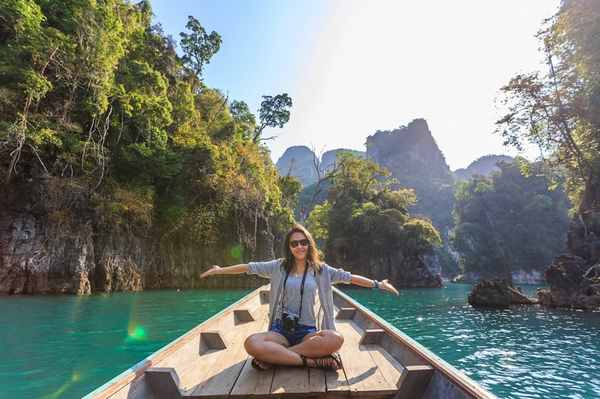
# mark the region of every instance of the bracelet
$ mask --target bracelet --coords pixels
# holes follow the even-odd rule
[[[380,284],[377,280],[373,280],[374,286],[371,288],[380,289]]]

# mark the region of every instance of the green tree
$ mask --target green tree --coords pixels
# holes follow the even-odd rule
[[[523,270],[528,271],[534,270],[542,272],[554,257],[564,248],[565,236],[568,224],[568,202],[562,188],[550,189],[551,183],[542,172],[542,164],[527,164],[529,175],[522,172],[521,164],[526,163],[525,159],[519,158],[513,163],[499,163],[500,171],[489,178],[477,176],[466,182],[461,183],[457,189],[454,213],[456,225],[451,237],[454,246],[460,254],[459,264],[463,272],[472,272],[487,278],[502,277],[510,280],[513,271]]]
[[[232,115],[235,122],[237,131],[243,138],[248,139],[252,139],[254,130],[256,129],[256,120],[255,115],[251,113],[247,104],[243,101],[233,101],[230,106],[230,111]]]
[[[328,252],[342,247],[347,256],[357,259],[363,256],[385,257],[400,251],[406,256],[418,256],[429,253],[442,242],[439,234],[430,221],[410,217],[407,210],[416,200],[413,190],[404,189],[394,190],[390,188],[395,182],[390,176],[388,171],[371,161],[346,153],[338,156],[337,167],[330,173],[331,184],[329,188],[327,201],[314,207],[307,220],[307,224],[319,239],[324,240]]]
[[[198,78],[198,83],[202,82],[203,69],[205,65],[210,63],[211,58],[218,52],[222,43],[222,38],[217,32],[213,31],[208,35],[204,28],[196,18],[192,16],[188,16],[188,21],[186,25],[189,33],[184,32],[180,33],[181,41],[181,46],[184,52],[183,61],[186,66],[192,71],[194,76]]]
[[[289,108],[292,108],[292,100],[286,92],[275,96],[263,96],[259,113],[260,125],[255,129],[253,141],[256,142],[273,138],[261,138],[263,130],[268,127],[276,127],[281,128],[289,121],[290,113]]]
[[[539,147],[551,165],[563,167],[569,172],[567,188],[574,205],[584,214],[591,206],[598,194],[597,190],[600,172],[600,101],[600,42],[596,39],[600,33],[600,3],[593,0],[563,0],[558,12],[548,20],[538,35],[545,53],[548,69],[546,73],[534,72],[515,76],[502,89],[504,96],[502,100],[507,114],[498,121],[498,132],[505,138],[505,144],[521,148],[524,143],[531,143]]]

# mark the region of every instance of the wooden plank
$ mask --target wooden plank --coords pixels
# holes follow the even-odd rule
[[[260,299],[260,303],[263,304],[268,304],[270,300],[270,290],[265,289],[261,289],[259,293]]]
[[[309,386],[308,393],[318,393],[320,394],[326,392],[326,379],[325,370],[312,368],[308,368],[309,382]]]
[[[250,322],[255,320],[252,314],[249,309],[237,309],[235,310],[234,311],[234,316],[236,323],[236,324]]]
[[[226,349],[227,347],[223,338],[219,331],[207,331],[200,333],[200,342],[201,348],[199,351],[200,355],[206,350],[217,350]]]
[[[393,356],[388,353],[379,345],[365,345],[365,347],[369,352],[374,362],[381,371],[383,375],[389,383],[397,387],[400,385],[402,376],[405,371],[405,367],[400,364]]]
[[[407,366],[405,371],[402,375],[399,390],[395,398],[399,399],[402,398],[421,398],[425,392],[430,381],[433,375],[434,370],[432,366],[423,365],[421,366]]]
[[[179,390],[179,378],[174,368],[150,368],[145,371],[145,377],[154,396],[158,398],[181,398],[181,394]]]
[[[356,313],[356,308],[352,307],[343,307],[339,309],[335,318],[338,320],[352,319]]]
[[[257,323],[248,323],[235,325],[234,320],[233,311],[228,316],[220,319],[211,325],[211,328],[201,332],[196,339],[196,342],[191,342],[183,347],[159,365],[162,367],[172,367],[176,369],[181,380],[180,389],[185,392],[190,393],[194,391],[200,382],[208,380],[214,376],[218,367],[223,367],[223,358],[227,359],[230,353],[234,354],[239,352],[239,347],[243,347],[243,341],[247,335],[251,333],[253,329],[258,329]],[[227,343],[230,349],[220,350],[208,349],[206,339],[201,339],[203,333],[209,333],[219,331],[219,336]],[[246,303],[246,306],[252,307],[259,302],[257,295],[252,302]],[[264,306],[261,312],[265,319],[267,310]]]
[[[232,389],[248,357],[244,347],[244,341],[251,333],[262,331],[265,327],[267,323],[266,309],[262,309],[261,316],[259,320],[238,325],[230,331],[225,332],[227,340],[230,344],[228,349],[223,351],[215,351],[199,357],[198,360],[189,365],[188,373],[194,373],[193,377],[188,375],[188,379],[194,380],[194,384],[187,393],[194,397],[226,397]]]
[[[230,397],[250,395],[257,396],[266,396],[270,394],[275,368],[269,370],[259,371],[254,369],[251,365],[251,357],[244,351],[244,362],[236,382],[232,387],[230,391]],[[261,327],[252,332],[260,332],[265,331],[268,327],[268,305],[263,305],[265,311],[265,315],[262,321]]]
[[[287,367],[283,366],[281,367],[276,367],[274,373],[270,391],[271,395],[280,395],[291,396],[300,394],[305,395],[310,390],[309,371],[307,367]]]
[[[377,329],[366,329],[359,343],[360,344],[366,345],[371,344],[378,344],[381,340],[385,334],[385,331],[383,329],[379,329],[375,328]]]
[[[234,309],[244,306],[256,299],[259,295],[259,289],[256,289],[237,301],[227,307],[207,320],[201,323],[180,337],[160,349],[116,377],[96,389],[84,397],[87,399],[104,399],[109,398],[116,394],[121,395],[125,392],[140,392],[144,391],[145,383],[144,373],[147,368],[158,366],[191,341],[198,340],[199,332],[211,328],[217,322],[231,314]]]
[[[403,364],[409,366],[430,365],[435,371],[439,372],[448,383],[456,386],[465,397],[480,399],[497,399],[495,395],[486,390],[479,384],[420,344],[379,316],[375,314],[352,298],[333,286],[334,303],[340,307],[356,307],[358,311],[353,320],[364,328],[382,328],[387,332],[380,345],[391,354]]]
[[[350,389],[350,385],[346,377],[346,373],[344,369],[340,369],[335,371],[329,370],[325,370],[325,379],[327,395],[330,396],[338,394],[341,396],[345,396],[349,393]],[[344,356],[340,351],[340,355],[342,356],[342,361],[344,361]]]
[[[272,382],[274,374],[274,368],[270,369],[271,370],[259,371],[255,370],[251,365],[251,361],[250,357],[247,357],[240,374],[230,394],[231,397],[237,397],[250,395],[255,396],[268,396],[270,392]]]
[[[395,385],[388,382],[364,345],[359,345],[360,338],[363,332],[350,321],[341,321],[337,323],[337,329],[344,337],[344,343],[340,351],[344,365],[344,369],[351,394],[372,395],[384,396],[395,393],[397,389]],[[334,392],[340,389],[336,386],[329,387],[329,379],[328,381],[327,390]]]

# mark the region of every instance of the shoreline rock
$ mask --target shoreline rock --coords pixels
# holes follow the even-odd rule
[[[512,305],[527,305],[536,304],[537,300],[533,298],[529,298],[507,282],[507,280],[481,280],[472,290],[468,297],[468,303],[475,308],[484,308],[507,309]]]
[[[600,308],[600,262],[588,267],[586,260],[578,256],[570,254],[565,254],[556,258],[546,271],[546,278],[550,287],[538,290],[537,295],[541,304],[545,306],[552,307],[573,308],[585,310],[596,310]]]

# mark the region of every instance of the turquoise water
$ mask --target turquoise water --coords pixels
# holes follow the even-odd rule
[[[365,290],[348,290],[350,295],[417,341],[500,397],[509,398],[600,398],[600,313],[588,313],[577,311],[551,310],[535,307],[522,307],[509,310],[475,310],[465,302],[472,286],[464,284],[449,284],[446,288],[403,290],[399,298]],[[524,292],[533,297],[536,287],[524,286]]]
[[[42,398],[46,399],[79,398],[157,350],[252,290],[200,290],[179,292],[170,290],[133,293],[122,293],[84,297],[66,296],[0,297],[0,313],[2,320],[0,331],[0,398]]]
[[[196,290],[192,291],[154,291],[82,297],[59,296],[43,297],[0,297],[2,324],[0,331],[0,398],[77,398],[89,392],[249,292],[251,290]],[[505,311],[476,311],[466,304],[466,298],[471,286],[451,283],[447,288],[403,290],[398,298],[381,292],[358,289],[344,290],[351,296],[467,374],[500,397],[516,398],[600,398],[600,313],[573,312],[526,307]]]

